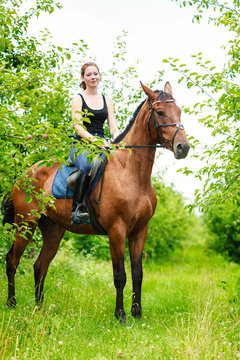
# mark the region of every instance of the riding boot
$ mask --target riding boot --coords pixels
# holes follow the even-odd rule
[[[73,196],[73,200],[71,216],[71,224],[89,224],[90,222],[90,218],[86,208],[83,204],[83,202],[84,196],[89,184],[90,180],[90,176],[86,175],[82,169],[79,169],[76,179],[74,187]]]

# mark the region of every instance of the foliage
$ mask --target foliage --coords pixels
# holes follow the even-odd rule
[[[208,212],[204,217],[205,223],[210,231],[210,235],[207,244],[209,248],[225,256],[229,259],[234,261],[240,264],[240,199],[238,195],[234,201],[228,200],[224,202],[217,205]]]
[[[138,65],[140,61],[138,58],[133,64],[127,65],[126,61],[127,49],[127,38],[128,32],[123,31],[116,39],[113,45],[112,58],[112,66],[103,75],[104,82],[103,85],[103,91],[107,93],[110,91],[111,96],[113,100],[117,120],[119,128],[124,128],[126,124],[126,120],[130,120],[134,111],[139,103],[143,100],[145,96],[140,85],[138,73]],[[158,86],[162,79],[163,71],[158,71],[152,81],[147,84],[151,88],[157,84]],[[106,127],[105,131],[109,136],[109,131]]]
[[[152,219],[150,220],[148,230],[148,235],[145,247],[146,256],[156,259],[161,260],[169,257],[176,249],[181,247],[184,242],[193,236],[191,233],[198,221],[197,217],[193,214],[190,214],[185,208],[184,200],[181,194],[174,190],[171,186],[167,186],[158,178],[154,178],[153,183],[157,198],[158,201],[155,213]]]
[[[85,256],[89,256],[90,255],[98,259],[107,260],[111,260],[111,255],[110,253],[108,237],[101,235],[80,235],[67,232],[64,237],[62,243],[63,249],[68,248],[72,250],[70,251],[77,255],[81,254]]]
[[[21,15],[22,5],[27,2],[22,0],[12,1],[10,5],[7,0],[3,0],[0,6],[0,16],[2,24],[1,33],[1,46],[0,61],[1,66],[0,81],[0,103],[1,107],[0,114],[0,151],[1,155],[0,174],[2,180],[0,186],[0,194],[10,190],[15,180],[24,175],[26,170],[34,163],[40,160],[44,162],[50,161],[49,166],[55,159],[64,162],[68,153],[71,139],[69,137],[72,133],[72,128],[70,122],[70,91],[76,81],[73,76],[73,66],[70,62],[72,52],[81,59],[83,50],[87,47],[82,41],[70,50],[50,43],[50,35],[47,30],[42,31],[38,39],[28,35],[28,27],[30,22],[44,12],[51,13],[59,4],[52,0],[44,1],[37,1],[35,8],[31,8]]]
[[[196,193],[196,203],[204,210],[227,199],[233,199],[239,191],[239,165],[240,157],[239,140],[240,132],[239,128],[240,114],[240,88],[239,84],[240,64],[240,44],[239,40],[240,28],[240,4],[238,0],[232,0],[231,7],[226,3],[222,3],[217,0],[210,1],[206,0],[201,1],[195,0],[187,1],[175,0],[181,6],[196,6],[196,14],[193,20],[198,22],[207,17],[209,21],[218,27],[222,27],[229,31],[229,42],[224,46],[226,62],[220,70],[201,53],[191,56],[195,62],[195,69],[190,69],[188,65],[181,63],[179,59],[165,59],[164,61],[169,63],[173,69],[180,74],[179,82],[184,81],[188,88],[193,88],[197,89],[199,101],[191,108],[185,108],[185,111],[198,117],[200,122],[204,124],[215,138],[215,144],[212,146],[201,147],[197,138],[193,142],[196,148],[194,156],[200,159],[206,163],[195,176],[201,180],[204,179],[205,183],[202,194],[199,189]],[[190,169],[182,169],[187,175]]]

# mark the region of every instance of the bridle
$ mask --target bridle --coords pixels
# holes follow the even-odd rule
[[[180,129],[184,130],[184,126],[180,123],[178,123],[158,124],[154,115],[153,110],[153,106],[158,103],[171,103],[176,101],[173,99],[166,100],[168,99],[164,100],[158,100],[154,102],[153,101],[152,105],[149,99],[149,108],[150,114],[148,120],[148,129],[151,140],[155,143],[154,147],[158,147],[151,135],[150,121],[152,120],[154,125],[155,131],[156,129],[158,143],[161,144],[160,147],[164,147],[164,144],[170,144],[170,149],[173,150],[174,142],[176,136]],[[164,138],[162,134],[159,130],[159,128],[163,127],[167,127],[170,126],[174,126],[178,127],[173,137],[172,142],[169,141]]]
[[[130,148],[154,148],[152,149],[161,148],[165,148],[164,144],[170,144],[170,149],[173,150],[174,142],[176,136],[180,129],[184,130],[184,126],[180,123],[158,124],[154,115],[152,106],[153,107],[156,103],[171,103],[176,101],[173,99],[164,99],[160,100],[161,99],[157,100],[151,104],[150,100],[148,100],[149,104],[149,110],[150,114],[148,118],[148,130],[150,138],[154,144],[150,145],[127,145],[123,146],[127,149]],[[169,141],[164,138],[162,134],[159,130],[159,128],[163,127],[167,127],[170,126],[174,126],[178,127],[173,137],[172,142]],[[158,143],[157,144],[153,138],[152,139],[150,124],[151,119],[152,119],[157,135],[157,139]]]

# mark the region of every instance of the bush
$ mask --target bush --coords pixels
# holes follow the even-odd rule
[[[238,263],[240,263],[240,198],[236,197],[234,201],[228,200],[220,204],[218,204],[207,213],[204,218],[204,221],[210,231],[210,235],[207,242],[208,248],[213,250]]]
[[[185,208],[184,199],[181,194],[173,190],[172,186],[167,186],[161,181],[154,179],[153,183],[156,193],[158,201],[155,213],[152,219],[150,220],[149,225],[148,235],[145,247],[146,255],[156,259],[162,259],[168,257],[176,248],[181,248],[183,242],[191,237],[191,229],[194,228],[194,224],[197,220],[196,216],[192,214],[190,215]]]
[[[80,235],[67,232],[64,237],[62,247],[70,247],[72,251],[78,254],[88,255],[89,254],[99,259],[106,260],[110,260],[111,256],[109,246],[109,241],[107,236],[99,235]]]

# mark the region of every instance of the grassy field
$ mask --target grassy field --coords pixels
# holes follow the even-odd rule
[[[4,266],[0,266],[0,359],[38,359],[66,359],[70,360],[87,359],[200,359],[240,359],[240,267],[234,264],[225,262],[221,257],[205,255],[202,245],[189,247],[174,257],[171,262],[161,265],[145,263],[142,300],[143,310],[143,320],[137,321],[130,315],[131,299],[130,263],[126,264],[128,279],[124,298],[127,317],[127,325],[123,326],[114,318],[115,294],[113,284],[111,263],[73,255],[65,251],[60,251],[51,265],[45,284],[45,303],[42,311],[35,311],[32,260],[23,259],[16,277],[16,292],[18,305],[15,310],[6,308],[7,285]]]

